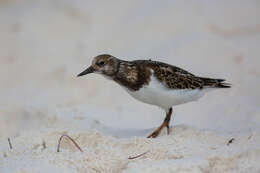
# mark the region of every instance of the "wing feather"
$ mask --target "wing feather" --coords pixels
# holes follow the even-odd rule
[[[199,78],[185,70],[175,66],[168,64],[156,61],[150,61],[152,60],[146,61],[148,60],[142,60],[144,61],[143,63],[150,67],[152,69],[153,69],[155,77],[160,81],[167,87],[171,89],[192,89],[203,88],[204,82]]]

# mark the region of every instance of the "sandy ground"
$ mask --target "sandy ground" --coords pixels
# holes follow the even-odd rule
[[[260,32],[260,3],[256,1],[185,1],[180,0],[159,2],[155,1],[114,1],[52,0],[1,0],[0,5],[0,144],[0,173],[71,172],[119,172],[128,173],[145,172],[149,173],[170,172],[214,172],[218,173],[227,172],[256,173],[260,172],[260,72],[259,68]],[[198,101],[175,107],[170,136],[165,131],[156,139],[145,139],[147,135],[162,122],[164,116],[163,111],[156,107],[140,103],[132,98],[116,84],[97,75],[93,75],[83,78],[74,77],[90,64],[92,57],[102,53],[108,53],[127,60],[146,59],[160,60],[179,66],[197,75],[227,79],[232,85],[231,89],[213,91]],[[67,134],[77,141],[84,152],[78,151],[69,140],[63,139],[60,152],[56,153],[58,140],[62,134]],[[137,155],[148,152],[137,159],[128,159],[128,157]],[[11,139],[13,150],[9,149],[7,138]],[[227,143],[233,138],[232,144]]]

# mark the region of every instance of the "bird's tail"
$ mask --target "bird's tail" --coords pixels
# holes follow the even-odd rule
[[[201,77],[200,79],[204,82],[204,86],[207,86],[217,88],[230,88],[231,86],[231,84],[229,83],[223,82],[226,80],[224,79],[219,79],[205,78]]]

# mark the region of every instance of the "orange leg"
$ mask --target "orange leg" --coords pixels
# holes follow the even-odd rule
[[[147,138],[155,138],[160,134],[161,130],[165,127],[167,128],[167,134],[171,133],[170,132],[169,123],[171,118],[172,112],[172,108],[169,108],[168,113],[167,111],[166,116],[163,122],[154,132],[150,134]]]

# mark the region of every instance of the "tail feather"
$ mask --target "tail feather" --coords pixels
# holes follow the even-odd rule
[[[229,83],[223,82],[226,80],[224,79],[219,79],[205,78],[201,77],[200,79],[204,82],[204,86],[206,86],[218,88],[230,88],[231,86],[231,84]]]

